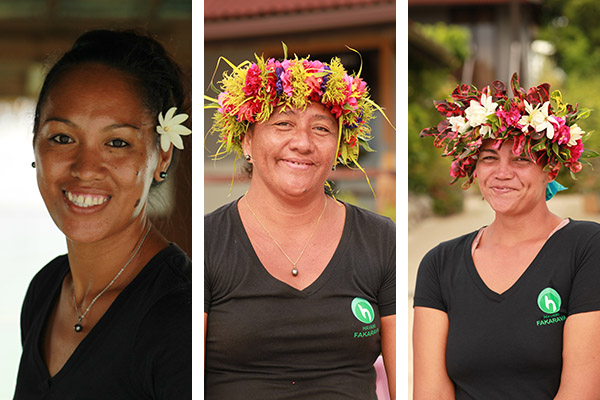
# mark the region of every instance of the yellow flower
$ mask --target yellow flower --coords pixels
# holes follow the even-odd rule
[[[161,111],[158,116],[159,124],[155,129],[160,135],[161,138],[160,143],[163,151],[168,151],[171,143],[180,150],[184,148],[182,138],[181,140],[181,135],[187,135],[191,134],[191,130],[180,124],[188,119],[188,114],[183,113],[175,115],[177,108],[172,106],[167,112],[164,119]]]

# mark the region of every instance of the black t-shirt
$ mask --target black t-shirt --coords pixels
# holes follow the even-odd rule
[[[391,220],[345,203],[346,218],[341,240],[331,260],[319,278],[304,290],[298,290],[276,279],[263,267],[254,251],[238,214],[237,202],[233,202],[205,216],[205,310],[208,314],[205,377],[205,396],[206,400],[221,399],[328,399],[376,399],[374,362],[380,353],[380,317],[395,314],[395,226]]]
[[[511,288],[500,295],[489,289],[478,274],[471,255],[471,246],[477,231],[441,244],[425,255],[418,272],[414,305],[438,309],[448,313],[449,329],[446,356],[447,371],[456,387],[456,399],[552,399],[558,390],[562,365],[563,326],[568,316],[578,313],[600,310],[600,225],[592,222],[572,221],[552,235],[526,270]]]
[[[18,374],[15,400],[30,400],[53,399],[59,400],[110,399],[191,399],[191,260],[175,245],[171,245],[156,254],[128,286],[120,293],[103,316],[79,345],[63,367],[54,377],[50,378],[41,354],[41,339],[48,316],[60,292],[63,280],[69,269],[67,256],[59,256],[43,268],[32,280],[24,302],[21,320],[23,352]]]

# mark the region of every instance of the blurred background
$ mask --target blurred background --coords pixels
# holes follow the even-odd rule
[[[345,46],[355,49],[361,53],[363,62],[361,75],[371,88],[371,98],[383,108],[391,121],[395,123],[396,50],[395,0],[289,0],[284,2],[276,0],[221,0],[204,2],[204,70],[205,94],[214,98],[218,96],[208,88],[213,74],[215,83],[221,80],[224,72],[231,69],[223,60],[215,71],[218,58],[223,55],[236,66],[245,60],[254,60],[254,54],[277,58],[283,57],[282,41],[287,44],[289,58],[295,55],[328,62],[334,56],[339,57],[349,73],[358,72],[361,59]],[[365,168],[376,194],[374,198],[362,172],[339,166],[330,176],[339,191],[338,198],[390,217],[395,220],[396,182],[395,132],[380,114],[376,113],[377,117],[372,124],[374,139],[369,143],[376,153],[361,152],[359,163]],[[220,161],[214,161],[211,157],[218,148],[217,135],[208,135],[205,141],[204,160],[204,213],[209,212],[240,197],[249,188],[249,183],[239,177],[239,159],[234,173],[233,154]],[[204,133],[210,130],[212,109],[205,111]]]
[[[164,45],[182,67],[191,82],[192,52],[192,9],[191,0],[0,0],[0,143],[5,146],[2,152],[3,168],[0,202],[0,338],[0,399],[12,399],[21,350],[19,321],[21,305],[29,282],[37,271],[56,256],[66,253],[65,238],[55,226],[47,212],[37,188],[35,170],[30,166],[33,160],[32,139],[33,114],[38,93],[46,71],[61,54],[70,49],[74,41],[85,31],[101,28],[136,29],[147,30]],[[163,188],[162,198],[166,200],[154,208],[155,220],[169,239],[177,243],[191,256],[191,140],[189,136],[185,140],[186,151],[181,152],[179,170],[172,177],[171,183]]]
[[[593,110],[590,118],[581,121],[580,126],[586,131],[596,131],[600,117],[600,76],[596,73],[600,68],[600,2],[593,0],[408,0],[408,192],[408,261],[409,397],[412,389],[412,349],[410,345],[412,324],[412,298],[418,264],[426,252],[441,242],[475,230],[492,222],[494,215],[487,203],[482,201],[476,183],[466,191],[461,189],[462,180],[451,186],[449,172],[450,160],[442,158],[432,143],[432,138],[419,139],[420,129],[438,124],[442,118],[433,106],[433,100],[445,99],[459,83],[473,84],[480,89],[497,79],[508,83],[512,74],[518,71],[522,86],[526,88],[546,82],[551,83],[551,90],[560,89],[566,102]],[[585,166],[575,181],[564,171],[557,177],[557,181],[570,188],[548,202],[549,209],[563,217],[600,221],[599,195],[600,183],[600,159],[594,159],[592,168]],[[596,132],[588,138],[585,147],[600,151],[600,134]]]

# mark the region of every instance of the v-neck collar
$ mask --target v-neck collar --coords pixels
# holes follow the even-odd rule
[[[52,301],[48,302],[43,310],[43,323],[38,325],[38,329],[35,333],[36,349],[34,354],[35,362],[40,370],[44,380],[48,382],[56,382],[69,372],[78,361],[81,353],[85,350],[98,334],[104,329],[106,324],[110,323],[113,314],[119,310],[124,299],[130,295],[130,292],[145,275],[150,273],[152,268],[147,268],[152,266],[159,259],[166,255],[173,244],[170,244],[153,256],[134,278],[117,296],[106,311],[100,318],[90,331],[77,346],[58,372],[54,376],[50,376],[49,371],[42,354],[43,335],[46,329],[52,310],[59,298],[63,283],[66,276],[69,271],[69,266],[68,259],[66,259],[60,273],[60,284],[57,285],[51,297]]]
[[[541,265],[538,261],[543,255],[546,249],[555,240],[555,237],[560,236],[565,227],[568,227],[573,221],[569,218],[569,222],[554,230],[546,240],[532,261],[512,285],[508,289],[501,293],[499,293],[489,288],[482,278],[477,269],[474,262],[472,248],[473,242],[478,239],[479,231],[472,233],[465,247],[465,257],[468,271],[477,287],[489,298],[495,301],[500,302],[511,296],[512,293],[516,292],[526,279],[531,274]]]
[[[233,220],[236,225],[235,229],[240,233],[242,247],[249,253],[251,263],[260,268],[259,273],[263,275],[268,281],[283,288],[293,295],[299,296],[308,297],[317,292],[327,281],[339,266],[340,262],[345,251],[352,231],[352,225],[354,209],[344,202],[340,201],[346,209],[344,225],[341,237],[334,253],[324,269],[316,279],[303,289],[298,289],[285,282],[278,279],[267,270],[260,260],[253,247],[247,232],[242,222],[237,205],[241,199],[241,196],[238,200],[232,203]]]

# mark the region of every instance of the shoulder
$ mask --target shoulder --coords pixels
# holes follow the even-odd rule
[[[226,204],[207,214],[205,214],[204,218],[205,230],[219,227],[224,221],[232,219],[236,210],[238,200],[236,200],[227,204]]]
[[[369,210],[364,209],[348,203],[343,203],[346,207],[347,214],[346,221],[353,233],[370,240],[371,241],[384,239],[393,240],[395,244],[396,224],[388,217],[383,216]]]
[[[157,339],[176,336],[181,333],[191,329],[192,293],[191,268],[191,259],[177,246],[172,244],[156,255],[150,262],[146,268],[150,267],[147,274],[139,284],[139,288],[143,291],[146,303],[145,308],[138,310],[144,315],[138,330],[138,336]]]
[[[590,221],[580,220],[576,220],[570,219],[570,222],[562,229],[566,232],[571,234],[582,235],[592,235],[600,233],[600,224],[596,222]]]
[[[56,288],[57,285],[61,284],[65,274],[69,267],[68,259],[67,255],[62,255],[57,257],[44,266],[32,279],[28,291],[28,297],[35,295],[39,295],[43,296]]]
[[[348,213],[350,217],[357,221],[362,222],[368,222],[371,226],[382,227],[387,227],[391,229],[395,230],[395,223],[388,217],[378,214],[374,212],[354,205],[349,203],[343,203],[346,207]]]
[[[428,261],[439,259],[443,260],[448,259],[454,259],[464,254],[465,250],[470,247],[478,231],[474,231],[458,237],[442,242],[427,252],[423,259],[422,263]]]

